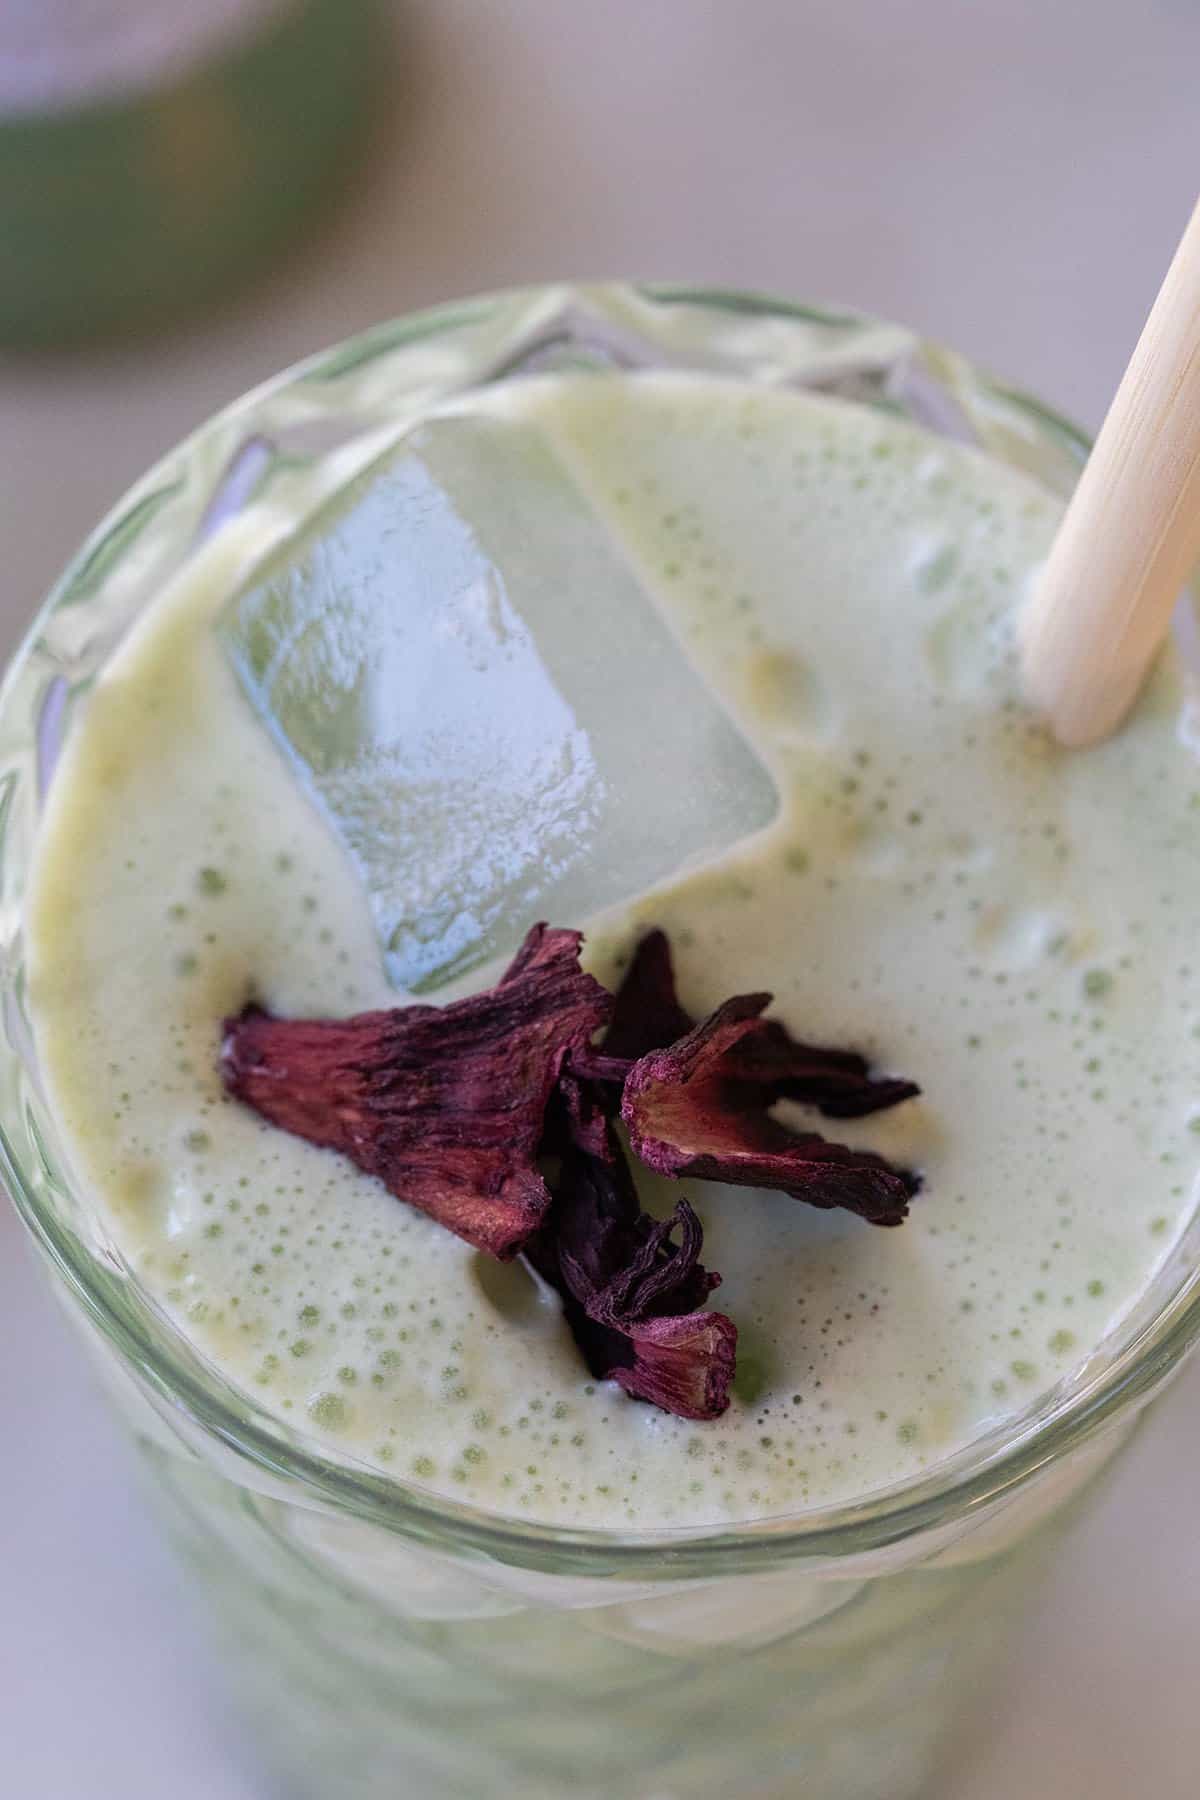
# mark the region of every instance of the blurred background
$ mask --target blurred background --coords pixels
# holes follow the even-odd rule
[[[1097,424],[1200,186],[1200,8],[1191,0],[617,0],[590,9],[561,0],[122,0],[0,0],[0,648],[6,654],[51,580],[88,528],[145,466],[214,409],[291,361],[385,316],[470,291],[550,277],[628,274],[775,290],[887,314],[945,340],[1084,422]],[[132,1467],[4,1209],[0,1209],[0,1746],[0,1793],[27,1800],[262,1800],[249,1760],[226,1718],[200,1626],[133,1485]],[[1200,1466],[1200,1368],[1178,1382],[1059,1568],[1002,1687],[986,1696],[937,1800],[1194,1799],[1200,1757],[1200,1552],[1193,1527]]]

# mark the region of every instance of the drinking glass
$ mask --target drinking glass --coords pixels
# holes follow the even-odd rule
[[[766,386],[817,390],[910,419],[1069,493],[1088,446],[1067,422],[903,327],[741,293],[619,285],[543,287],[447,306],[377,328],[294,369],[233,405],[155,467],[94,533],[41,609],[0,692],[0,1165],[58,1293],[135,1437],[170,1533],[206,1592],[242,1698],[285,1794],[319,1800],[487,1800],[728,1800],[910,1800],[924,1790],[944,1737],[1002,1642],[1005,1624],[1095,1482],[1200,1330],[1196,1229],[1187,1232],[1151,1289],[1080,1371],[934,1470],[842,1505],[713,1528],[649,1531],[556,1528],[485,1512],[320,1448],[224,1379],[138,1286],[70,1163],[42,1086],[27,1010],[21,897],[55,760],[94,679],[139,613],[179,575],[206,560],[232,590],[304,514],[354,479],[430,409],[489,385],[557,371],[691,370]]]

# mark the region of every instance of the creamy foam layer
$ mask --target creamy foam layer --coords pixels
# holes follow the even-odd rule
[[[707,1227],[705,1260],[726,1278],[718,1300],[742,1328],[737,1395],[726,1417],[706,1427],[675,1420],[588,1379],[552,1297],[482,1259],[339,1159],[271,1130],[222,1095],[214,1064],[221,1018],[254,994],[279,1013],[327,1014],[392,1003],[366,903],[338,846],[251,711],[212,633],[229,588],[222,542],[144,618],[92,694],[63,756],[40,842],[28,913],[31,1005],[53,1102],[72,1156],[135,1277],[228,1377],[332,1450],[489,1508],[561,1522],[650,1526],[737,1519],[841,1500],[932,1466],[1069,1374],[1146,1288],[1191,1212],[1200,1144],[1200,976],[1193,971],[1189,900],[1200,888],[1200,771],[1177,735],[1178,675],[1168,665],[1120,738],[1082,756],[1058,754],[1016,701],[1012,612],[1052,538],[1058,505],[1018,474],[852,405],[690,377],[544,377],[497,393],[488,404],[540,422],[619,539],[691,657],[775,775],[782,800],[777,824],[721,861],[589,923],[588,965],[611,983],[644,924],[671,931],[684,1003],[699,1014],[731,992],[767,988],[799,1036],[858,1046],[923,1083],[923,1100],[836,1133],[922,1167],[926,1185],[905,1228],[888,1232],[775,1195],[683,1183]],[[647,1203],[664,1211],[675,1194],[646,1179]]]

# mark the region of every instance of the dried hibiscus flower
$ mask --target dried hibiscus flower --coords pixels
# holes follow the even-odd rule
[[[819,1208],[843,1207],[878,1225],[900,1224],[920,1183],[915,1175],[895,1168],[879,1155],[828,1141],[816,1133],[798,1133],[769,1115],[768,1108],[781,1098],[803,1099],[826,1110],[866,1112],[893,1105],[919,1091],[911,1083],[870,1080],[864,1061],[850,1053],[815,1051],[794,1042],[780,1024],[760,1018],[771,997],[762,993],[732,998],[675,1045],[645,1054],[630,1070],[624,1086],[621,1111],[634,1153],[648,1167],[671,1178],[686,1175],[734,1184],[780,1189]]]
[[[876,1155],[791,1130],[768,1113],[779,1099],[801,1100],[832,1116],[858,1116],[897,1104],[919,1091],[909,1082],[874,1078],[859,1054],[804,1045],[762,1014],[771,996],[737,996],[697,1026],[679,1003],[666,934],[652,931],[640,943],[615,999],[580,968],[581,933],[535,925],[496,987],[443,1007],[421,1005],[360,1014],[347,1020],[280,1020],[252,1005],[225,1024],[220,1066],[227,1089],[271,1123],[348,1157],[396,1194],[482,1250],[503,1259],[522,1252],[561,1295],[568,1320],[591,1372],[681,1417],[717,1418],[728,1404],[738,1335],[731,1319],[703,1308],[720,1277],[700,1265],[701,1226],[686,1200],[663,1222],[643,1213],[613,1122],[620,1113],[637,1157],[659,1173],[778,1188],[820,1207],[843,1206],[878,1224],[899,1224],[919,1180]],[[538,1163],[559,1158],[551,1190]]]
[[[640,940],[614,999],[611,1017],[602,1047],[607,1056],[635,1060],[655,1049],[663,1048],[690,1032],[695,1022],[678,1001],[669,941],[662,929],[653,929]]]
[[[613,1138],[603,1159],[573,1148],[564,1157],[549,1220],[528,1251],[530,1262],[561,1294],[567,1321],[592,1374],[615,1380],[629,1394],[693,1421],[714,1419],[726,1410],[735,1364],[737,1329],[726,1315],[702,1310],[707,1296],[721,1278],[699,1264],[702,1228],[690,1206],[681,1199],[670,1218],[658,1222],[642,1211],[625,1159]]]
[[[503,1259],[514,1255],[543,1221],[551,1199],[536,1162],[547,1109],[569,1050],[583,1046],[608,1017],[612,998],[578,966],[579,934],[538,927],[530,935],[498,986],[444,1007],[417,1006],[365,1013],[343,1020],[280,1020],[252,1006],[225,1023],[220,1067],[228,1090],[271,1122],[317,1145],[342,1152],[393,1192],[478,1248]]]

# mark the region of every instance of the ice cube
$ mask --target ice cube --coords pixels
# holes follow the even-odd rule
[[[515,945],[536,917],[574,925],[611,903],[636,896],[690,859],[716,853],[769,822],[778,807],[772,778],[690,663],[667,623],[535,424],[480,412],[430,420],[310,528],[263,580],[234,601],[221,629],[245,688],[349,854],[368,892],[391,981],[407,990],[426,990]]]

